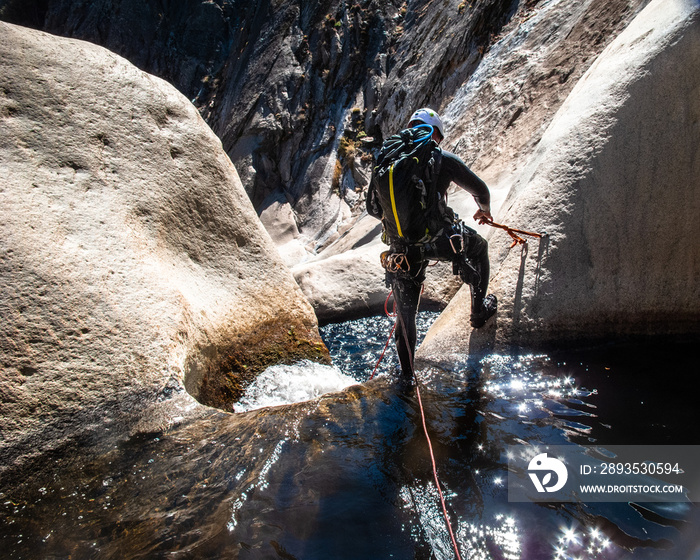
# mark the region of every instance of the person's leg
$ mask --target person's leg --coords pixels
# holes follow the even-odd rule
[[[453,262],[453,274],[459,275],[463,282],[471,287],[472,294],[472,309],[481,309],[488,285],[490,271],[488,255],[488,244],[486,240],[462,222],[458,222],[440,236],[434,239],[424,254],[426,258]]]
[[[416,317],[422,286],[422,282],[406,274],[399,274],[393,276],[392,287],[397,309],[397,321],[395,333],[395,342],[403,376],[407,378],[413,378],[413,360],[417,338],[416,327]]]
[[[469,285],[471,290],[471,315],[470,319],[472,327],[479,328],[496,312],[497,303],[495,295],[487,295],[490,272],[490,266],[488,254],[488,242],[474,230],[463,225],[464,249],[458,261],[459,274],[463,281]]]
[[[464,243],[464,250],[460,257],[459,266],[460,276],[464,282],[470,285],[472,294],[472,311],[478,310],[482,308],[484,299],[488,286],[490,271],[490,267],[488,255],[488,244],[486,240],[475,232],[465,226]]]
[[[497,304],[495,295],[487,295],[490,271],[487,241],[474,230],[460,221],[433,242],[429,251],[426,252],[426,259],[452,260],[454,274],[459,275],[463,282],[469,285],[471,292],[471,313],[470,320],[472,327],[479,328],[496,312]]]

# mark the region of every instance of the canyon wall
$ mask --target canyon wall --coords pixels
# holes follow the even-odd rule
[[[512,177],[512,187],[499,212],[497,220],[550,234],[542,241],[530,240],[527,246],[510,248],[510,238],[502,234],[491,235],[492,289],[499,297],[499,314],[486,330],[472,331],[468,325],[468,292],[463,288],[429,332],[420,355],[442,360],[450,353],[469,353],[496,345],[535,344],[613,337],[627,334],[656,335],[698,332],[700,312],[700,246],[692,241],[700,209],[700,4],[691,0],[653,0],[605,50],[578,83],[556,115],[526,165]]]

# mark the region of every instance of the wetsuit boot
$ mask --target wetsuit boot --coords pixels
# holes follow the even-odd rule
[[[490,294],[481,299],[481,306],[480,308],[474,304],[474,291],[472,291],[472,311],[470,317],[470,323],[473,328],[479,328],[483,326],[489,318],[495,314],[497,310],[497,299],[494,294]],[[474,309],[480,309],[480,311],[474,312]]]

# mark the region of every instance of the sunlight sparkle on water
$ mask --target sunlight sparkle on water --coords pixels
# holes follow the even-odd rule
[[[493,525],[477,523],[470,523],[460,524],[458,535],[463,553],[463,558],[471,560],[491,560],[493,556],[488,544],[489,540],[496,545],[501,553],[500,557],[506,560],[521,560],[521,537],[518,530],[515,518],[510,515],[497,514]]]
[[[587,530],[566,526],[562,526],[556,543],[553,547],[554,551],[554,560],[560,560],[577,559],[596,560],[610,546],[611,542],[598,528],[592,527]]]
[[[422,537],[429,542],[434,556],[439,560],[447,560],[455,557],[442,514],[438,505],[439,497],[437,490],[433,484],[423,485],[402,486],[399,494],[403,501],[405,507],[414,511],[419,517],[419,525],[412,527],[412,531],[419,529],[422,533]],[[414,534],[415,538],[420,538],[419,534]]]
[[[525,385],[525,384],[521,379],[515,378],[510,381],[510,386],[511,390],[515,390],[516,391],[524,389]]]
[[[577,386],[576,381],[569,373],[559,376],[542,374],[542,365],[550,360],[547,356],[539,355],[512,356],[495,354],[488,356],[481,361],[488,376],[483,387],[494,397],[512,403],[513,408],[519,416],[536,417],[543,412],[547,412],[553,407],[552,400],[565,407],[568,400],[582,397],[595,393],[595,389],[590,391]],[[569,409],[570,414],[580,415],[589,414],[579,410]]]

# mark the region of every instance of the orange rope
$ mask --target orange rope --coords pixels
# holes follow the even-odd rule
[[[373,379],[380,364],[383,359],[386,352],[389,344],[396,328],[396,321],[394,324],[385,344],[384,348],[369,378],[369,380]],[[391,296],[393,292],[391,289],[385,301],[384,308],[386,316],[390,318],[392,317],[396,317],[396,303],[394,300],[394,307],[391,313],[388,310],[388,303]]]
[[[457,560],[461,560],[459,549],[454,534],[448,514],[444,497],[438,476],[436,462],[431,441],[427,427],[426,419],[420,392],[420,383],[414,370],[413,372],[416,383],[416,393],[421,415],[423,429],[427,440],[435,483],[439,496],[445,521],[452,543]],[[369,379],[373,378],[380,363],[381,363],[393,334],[399,321],[402,321],[402,330],[406,343],[412,370],[413,370],[413,358],[407,338],[407,332],[402,320],[401,314],[396,312],[396,306],[394,301],[394,314],[390,315],[387,308],[389,299],[392,293],[390,292],[385,302],[385,312],[389,317],[394,316],[397,318],[393,326],[386,343],[383,351]],[[546,233],[538,233],[512,228],[508,226],[490,221],[485,221],[488,225],[505,230],[513,240],[511,248],[518,244],[525,244],[528,242],[517,234],[539,238],[546,237]]]
[[[443,514],[456,556],[456,560],[462,560],[457,543],[448,514],[446,504],[438,476],[436,462],[431,441],[427,427],[426,419],[419,387],[419,381],[415,371],[413,372],[416,383],[416,393],[421,415],[423,429],[427,441],[435,483],[440,499]],[[404,339],[406,343],[412,370],[414,370],[413,366],[413,357],[407,337],[407,332],[402,319],[401,314],[396,311],[396,302],[394,301],[393,315],[388,312],[388,302],[394,290],[391,290],[384,303],[385,312],[388,317],[397,317],[388,338],[383,351],[369,379],[373,378],[377,369],[383,358],[393,334],[400,320],[401,322]]]
[[[397,324],[400,320],[402,325],[402,330],[406,344],[410,363],[416,383],[416,393],[421,415],[423,429],[427,440],[428,446],[436,488],[439,494],[443,514],[456,556],[457,560],[461,560],[458,546],[456,541],[448,514],[444,497],[438,476],[436,463],[434,455],[431,441],[427,427],[425,414],[419,389],[420,383],[417,375],[413,366],[413,355],[411,351],[406,329],[402,318],[401,313],[397,313]]]
[[[416,392],[422,419],[422,424],[428,445],[432,466],[435,483],[440,498],[443,514],[456,556],[457,560],[461,560],[461,558],[458,547],[448,515],[445,501],[438,477],[436,463],[430,437],[427,429],[426,420],[419,388],[419,381],[414,371],[414,375],[416,378]]]
[[[384,308],[385,313],[388,318],[395,318],[396,316],[396,303],[394,300],[393,304],[393,308],[391,314],[388,310],[388,303],[390,298],[393,293],[393,288],[389,293],[385,301]]]
[[[483,222],[493,227],[499,228],[505,230],[508,235],[513,239],[513,243],[511,244],[511,248],[518,244],[525,244],[528,242],[526,240],[518,235],[519,234],[525,235],[538,238],[542,238],[546,236],[546,233],[541,233],[531,232],[523,230],[512,228],[508,226],[501,224],[496,223],[492,221]]]

